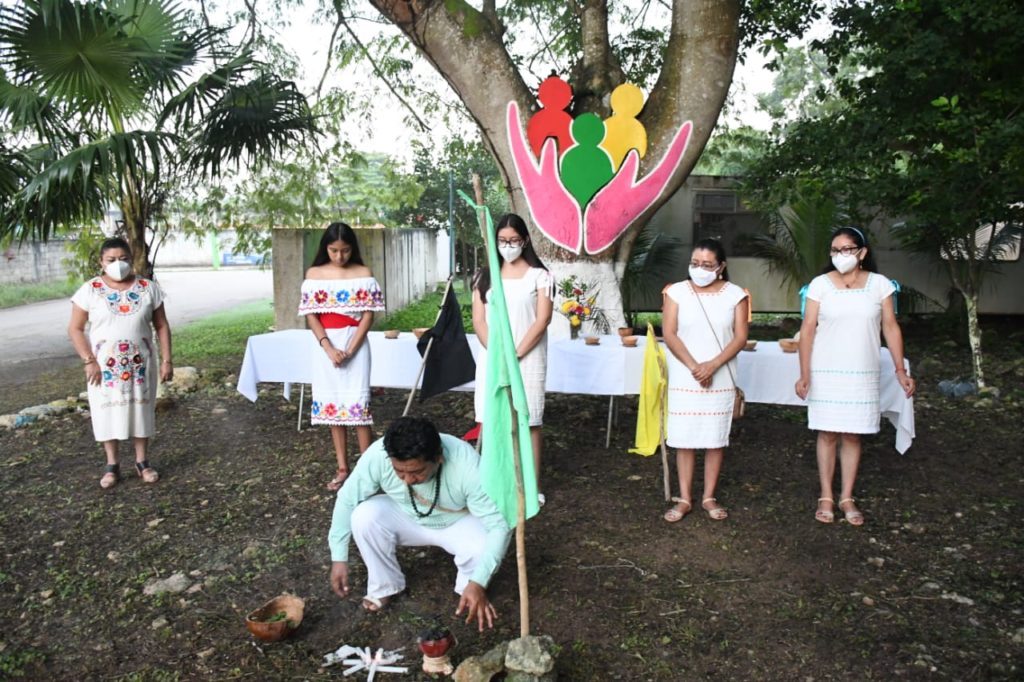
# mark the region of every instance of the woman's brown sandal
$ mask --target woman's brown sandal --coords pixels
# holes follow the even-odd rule
[[[156,483],[159,479],[159,473],[149,465],[147,459],[142,461],[136,461],[135,466],[137,472],[140,478],[146,483]]]
[[[677,497],[673,497],[670,499],[678,504],[665,512],[663,516],[664,520],[670,523],[675,523],[681,520],[691,510],[692,506],[689,500]],[[683,505],[685,505],[685,511],[679,508]]]
[[[108,489],[114,487],[120,480],[120,473],[119,464],[107,464],[105,467],[104,473],[100,481],[101,488]]]

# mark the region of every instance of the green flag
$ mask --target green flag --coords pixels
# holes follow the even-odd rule
[[[491,276],[491,289],[487,297],[489,310],[488,316],[487,371],[483,389],[485,393],[484,416],[481,434],[483,439],[480,472],[482,486],[504,516],[510,528],[517,524],[517,498],[512,434],[515,430],[518,438],[525,497],[525,518],[533,517],[539,510],[529,424],[529,410],[514,343],[501,278],[492,218],[486,206],[479,206],[463,192],[459,191],[460,196],[475,210],[484,210],[486,218],[486,245]],[[515,429],[512,420],[513,405],[517,414]],[[511,405],[508,399],[511,387]]]

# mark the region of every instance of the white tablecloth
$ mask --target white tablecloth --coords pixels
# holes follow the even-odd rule
[[[618,336],[602,336],[600,345],[590,346],[579,340],[560,339],[549,341],[547,392],[621,396],[639,394],[645,339],[641,336],[636,348],[623,347]],[[309,356],[321,352],[309,330],[287,330],[249,337],[237,385],[238,391],[252,401],[257,400],[257,383],[262,382],[285,383],[286,395],[291,383],[309,383],[311,379]],[[799,376],[797,353],[783,353],[777,343],[761,341],[753,352],[740,352],[737,380],[748,402],[802,406],[806,404],[794,393],[794,385]],[[386,339],[381,332],[370,332],[368,336],[372,355],[371,386],[410,389],[416,379],[421,361],[413,334],[404,331],[397,339]],[[907,399],[897,381],[891,356],[884,347],[881,354],[880,413],[896,427],[896,448],[901,454],[909,448],[915,435],[913,399]],[[468,335],[471,348],[475,355],[480,347],[475,335]],[[472,381],[456,390],[473,390]]]

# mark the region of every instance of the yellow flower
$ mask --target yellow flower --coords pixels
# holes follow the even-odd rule
[[[584,310],[584,314],[585,316],[589,316],[591,313],[591,308],[587,307],[585,307]]]
[[[562,304],[561,309],[563,313],[566,313],[573,308],[574,302],[569,299]]]
[[[575,315],[573,315],[569,317],[570,324],[573,326],[580,326],[581,322],[579,317]]]

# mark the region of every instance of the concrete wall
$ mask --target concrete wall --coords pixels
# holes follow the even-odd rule
[[[414,301],[436,286],[440,279],[438,270],[436,236],[433,231],[422,229],[385,229],[355,228],[364,262],[372,271],[384,290],[386,312],[397,310]],[[297,314],[301,285],[306,271],[314,256],[323,230],[275,229],[272,233],[272,256],[273,260],[275,327],[279,330],[305,327],[305,320]]]
[[[874,255],[880,272],[899,281],[903,286],[912,287],[943,305],[948,302],[950,287],[949,279],[942,264],[901,250],[890,235],[887,222],[877,221],[869,226],[873,239]],[[662,232],[680,238],[688,255],[694,241],[697,195],[702,191],[729,192],[734,185],[732,179],[712,176],[691,176],[677,193],[652,217],[651,225]],[[776,276],[769,275],[763,259],[729,255],[730,280],[751,291],[755,312],[799,312],[799,296]],[[995,271],[988,273],[980,298],[980,312],[984,314],[1024,314],[1024,297],[1018,293],[1024,289],[1024,262],[1018,261],[1001,263]],[[660,310],[660,292],[648,292],[640,304],[641,309]],[[678,281],[686,277],[686,267],[682,268],[669,279]]]
[[[67,256],[66,248],[69,242],[62,240],[54,240],[47,242],[26,242],[22,244],[15,243],[4,249],[0,261],[0,284],[23,284],[49,282],[66,279],[68,270],[63,261]]]

